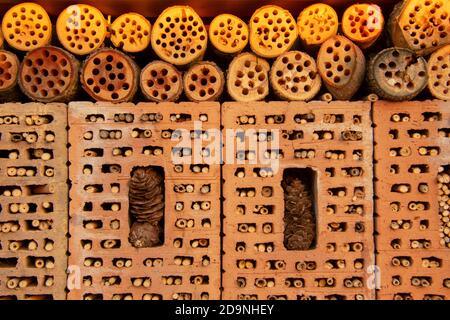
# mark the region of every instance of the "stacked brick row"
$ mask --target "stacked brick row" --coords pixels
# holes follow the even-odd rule
[[[31,103],[27,104],[0,104],[0,299],[65,299],[67,255],[67,191],[67,151],[66,147],[67,137],[66,127],[67,121],[67,106],[62,104],[48,104]]]
[[[375,141],[376,211],[376,230],[377,264],[380,269],[381,281],[378,295],[379,299],[448,299],[450,295],[450,258],[448,244],[444,239],[444,231],[448,226],[448,191],[446,198],[440,200],[439,189],[443,181],[439,181],[440,167],[447,168],[450,163],[449,141],[450,121],[450,111],[449,104],[441,101],[427,101],[423,102],[397,103],[378,102],[374,104],[373,111]],[[440,206],[446,207],[447,213],[446,223],[440,215]]]
[[[231,299],[374,299],[371,270],[374,263],[372,188],[372,135],[369,102],[339,102],[330,104],[318,102],[307,103],[297,102],[271,102],[267,103],[224,103],[222,110],[222,123],[224,128],[225,160],[223,171],[224,220],[223,259],[223,298]],[[288,168],[310,168],[310,175],[303,181],[311,186],[309,191],[314,198],[316,234],[314,243],[309,250],[287,250],[284,245],[285,231],[284,217],[285,205],[282,179]],[[242,135],[238,130],[230,133],[227,129],[244,130],[249,135],[241,139]],[[273,161],[267,162],[264,156],[268,156]],[[276,144],[278,134],[280,143]]]
[[[214,141],[214,130],[220,127],[220,105],[215,103],[118,104],[94,104],[86,102],[71,103],[69,108],[70,176],[72,183],[70,191],[69,250],[69,299],[220,299],[220,164],[213,161],[214,149],[210,144]],[[129,242],[129,182],[132,170],[144,166],[155,166],[163,169],[165,180],[164,243],[160,246],[145,248],[135,248]]]

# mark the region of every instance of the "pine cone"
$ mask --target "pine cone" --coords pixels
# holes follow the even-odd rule
[[[287,176],[282,183],[282,186],[284,190],[285,210],[284,220],[285,224],[284,237],[284,245],[289,250],[306,250],[310,248],[314,242],[316,229],[315,220],[315,214],[313,208],[312,196],[300,179],[294,176]]]
[[[129,186],[129,210],[132,223],[129,238],[130,243],[135,247],[152,247],[162,244],[163,229],[162,225],[164,213],[164,193],[163,176],[156,170],[150,167],[146,168],[139,168],[134,171]]]

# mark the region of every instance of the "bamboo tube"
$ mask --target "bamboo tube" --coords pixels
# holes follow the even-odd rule
[[[314,51],[316,49],[327,40],[337,34],[339,22],[337,14],[331,6],[321,3],[317,4],[314,4],[304,9],[300,14],[297,19],[298,30],[301,42],[306,49]]]
[[[59,14],[56,24],[56,30],[59,41],[64,47],[67,50],[77,55],[86,55],[101,47],[107,35],[107,22],[102,13],[94,7],[84,4],[76,4],[68,7]]]
[[[366,49],[372,46],[380,36],[383,30],[384,24],[384,18],[380,7],[373,4],[354,4],[345,10],[342,20],[342,30],[345,36],[355,43],[363,49]]]
[[[47,45],[51,42],[52,32],[52,26],[50,18],[44,8],[37,4],[29,2],[25,3],[21,3],[12,7],[4,14],[2,22],[2,32],[8,44],[14,49],[22,51],[28,51]],[[19,29],[19,33],[15,31]]]
[[[11,278],[6,282],[6,286],[10,289],[14,289],[18,287],[17,286],[19,285],[19,279],[17,278]]]
[[[2,71],[0,74],[0,101],[12,101],[16,100],[20,97],[20,93],[17,85],[18,83],[19,61],[17,57],[14,53],[3,50],[0,50],[0,70]],[[4,118],[4,122],[7,123],[6,118]]]
[[[152,101],[157,102],[169,101],[172,102],[178,100],[183,90],[182,75],[173,65],[163,61],[157,60],[158,61],[153,61],[148,64],[142,69],[140,77],[140,87],[142,92],[146,98]]]
[[[289,11],[274,5],[266,5],[256,10],[250,19],[249,30],[249,40],[252,51],[259,56],[266,58],[274,58],[285,52],[290,50],[298,36],[295,20]]]
[[[444,72],[450,67],[450,44],[434,52],[429,59],[428,64],[428,88],[431,93],[435,98],[443,100],[450,100],[450,75],[448,72]]]
[[[93,99],[101,101],[121,102],[131,101],[137,91],[140,71],[136,63],[129,57],[123,53],[114,49],[107,48],[98,50],[91,54],[85,61],[81,70],[81,76],[80,80],[83,88]]]
[[[159,57],[169,63],[179,66],[187,65],[197,60],[201,60],[206,50],[207,44],[207,32],[202,20],[198,14],[190,6],[172,6],[164,10],[159,16],[155,22],[151,32],[151,44],[154,51]],[[175,34],[176,42],[175,46],[170,45],[169,37],[162,37],[170,34]]]
[[[389,48],[380,52],[369,61],[367,73],[369,88],[381,98],[394,101],[399,101],[410,100],[417,96],[426,86],[428,80],[426,59],[420,57],[416,57],[413,51],[407,49],[397,48]]]
[[[284,100],[291,100],[308,101],[313,99],[321,89],[321,79],[319,75],[315,61],[312,57],[305,53],[298,51],[289,51],[279,56],[273,64],[270,73],[270,83],[276,95]]]
[[[336,100],[347,100],[351,99],[363,83],[366,65],[366,61],[361,49],[354,44],[348,39],[342,36],[335,36],[330,38],[321,45],[317,59],[318,69],[326,87]]]
[[[72,100],[77,92],[78,87],[79,62],[68,52],[62,49],[51,46],[45,46],[33,50],[27,53],[20,67],[18,83],[23,93],[28,96],[31,100],[47,103],[54,102],[67,102]]]
[[[216,51],[223,55],[228,56],[235,55],[241,52],[246,47],[249,40],[249,29],[246,23],[238,17],[230,14],[220,14],[211,21],[209,28],[209,39]]]
[[[388,33],[394,46],[405,48],[415,51],[419,56],[426,56],[438,49],[442,46],[450,43],[450,25],[445,21],[450,13],[448,3],[437,0],[406,0],[397,4],[391,13],[387,26]]]
[[[227,89],[229,94],[234,100],[243,102],[263,100],[268,95],[269,91],[269,82],[268,75],[270,68],[270,66],[267,61],[256,56],[250,53],[241,53],[232,60],[229,66],[227,74]]]
[[[219,99],[223,91],[225,80],[223,72],[214,62],[202,61],[193,64],[183,76],[183,85],[186,96],[190,101],[198,102],[205,101],[214,101]]]
[[[126,52],[132,52],[132,53],[144,51],[148,47],[150,43],[151,23],[143,16],[134,12],[130,12],[121,15],[114,20],[110,27],[111,34],[110,39],[114,46],[121,49]]]

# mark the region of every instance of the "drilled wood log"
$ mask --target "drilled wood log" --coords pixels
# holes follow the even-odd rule
[[[54,102],[67,102],[71,101],[77,92],[79,87],[79,82],[78,80],[80,68],[80,64],[73,55],[63,49],[51,46],[45,46],[28,52],[20,66],[18,82],[23,93],[28,96],[31,100],[47,103]]]
[[[108,48],[98,50],[88,56],[84,63],[81,72],[80,79],[83,89],[94,99],[100,101],[123,102],[132,100],[137,90],[140,71],[136,63],[127,55],[117,50]]]
[[[181,72],[180,72],[172,65],[163,61],[157,60],[151,62],[142,69],[140,79],[140,87],[142,92],[146,98],[154,102],[173,101],[177,101],[182,93],[183,91],[183,84]]]
[[[146,49],[150,45],[151,24],[143,15],[133,12],[123,14],[114,20],[110,27],[111,34],[110,39],[113,45],[121,49],[126,52],[132,52],[130,53],[140,52]]]
[[[11,52],[3,50],[0,50],[0,102],[13,101],[17,101],[20,97],[20,91],[18,87],[19,60],[15,54]]]
[[[394,101],[401,101],[413,99],[426,87],[428,79],[426,61],[421,57],[417,57],[414,52],[408,49],[400,48],[389,48],[382,51],[372,58],[368,63],[367,78],[370,90],[381,98]]]
[[[379,6],[372,4],[354,4],[345,10],[342,20],[342,30],[345,36],[355,43],[361,48],[364,49],[371,47],[382,34],[384,26],[384,17]]]
[[[222,94],[225,82],[225,78],[221,69],[213,62],[204,61],[193,64],[184,75],[183,80],[183,85],[186,96],[189,100],[197,102],[206,101],[213,101],[218,99]]]
[[[163,227],[164,205],[164,183],[162,174],[153,168],[149,167],[140,167],[135,169],[130,180],[129,191],[129,211],[132,224],[130,230],[129,240],[132,245],[137,248],[144,247],[153,247],[163,244]]]
[[[298,51],[290,51],[279,56],[273,64],[270,73],[270,83],[276,95],[284,100],[295,100],[308,101],[314,98],[320,90],[322,81],[318,73],[317,67],[314,59],[306,53]]]
[[[301,43],[305,49],[315,51],[327,40],[337,34],[339,23],[337,14],[331,6],[321,3],[317,4],[314,4],[304,9],[299,15],[297,19],[298,30]]]
[[[151,44],[154,51],[161,59],[178,66],[183,66],[202,59],[207,47],[207,32],[202,20],[198,14],[190,6],[173,6],[164,10],[157,19],[152,29],[151,36]]]
[[[238,17],[230,14],[220,14],[211,21],[209,28],[209,39],[214,48],[218,53],[229,56],[238,54],[247,46],[249,39],[249,29],[246,23]]]
[[[63,45],[65,49],[77,55],[86,55],[98,49],[102,46],[107,34],[107,26],[108,24],[102,13],[96,8],[92,6],[84,4],[76,4],[68,7],[59,14],[56,25],[56,30],[59,41]]]
[[[428,87],[430,91],[433,96],[439,99],[446,100],[450,100],[450,44],[436,51],[432,54],[428,62]]]
[[[425,56],[433,52],[443,46],[450,43],[450,24],[448,20],[450,16],[450,2],[439,0],[406,0],[397,4],[391,14],[387,26],[393,46],[410,49],[420,56]]]
[[[44,8],[37,4],[29,2],[25,3],[21,3],[10,8],[3,17],[2,24],[2,31],[6,41],[14,49],[22,51],[28,51],[50,44],[52,36],[52,26],[50,18]]]
[[[253,52],[259,56],[266,58],[274,58],[287,51],[293,46],[297,37],[297,27],[295,23],[295,20],[289,11],[274,5],[267,5],[256,10],[251,17],[249,26],[250,38],[250,46]]]
[[[269,93],[269,75],[270,66],[267,61],[250,53],[241,53],[231,61],[227,74],[227,89],[229,94],[234,100],[243,102],[248,101],[256,101],[264,99]]]
[[[323,80],[325,85],[334,98],[338,100],[350,100],[363,83],[366,65],[366,61],[364,55],[359,47],[354,44],[348,39],[342,36],[334,36],[323,43],[319,51],[317,62],[319,72]]]

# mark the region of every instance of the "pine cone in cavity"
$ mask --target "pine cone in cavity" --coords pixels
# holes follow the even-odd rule
[[[316,227],[312,196],[310,192],[299,178],[294,176],[286,176],[282,183],[282,186],[284,190],[285,212],[284,219],[285,224],[284,237],[284,245],[289,250],[307,250],[311,247],[315,239]]]
[[[129,184],[129,211],[132,224],[130,231],[129,240],[132,245],[137,248],[146,247],[153,247],[162,244],[163,232],[163,227],[162,225],[164,213],[164,186],[162,174],[153,168],[149,167],[140,167],[134,171]]]

